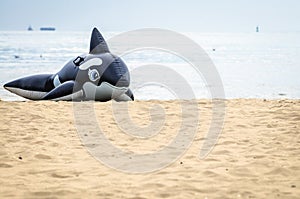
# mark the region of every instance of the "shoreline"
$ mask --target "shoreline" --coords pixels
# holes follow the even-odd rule
[[[220,99],[225,101],[236,100],[263,100],[267,101],[286,100],[300,100],[300,98],[282,98],[284,97],[276,98],[257,98],[253,97],[247,98],[242,97],[240,98],[205,98],[187,99],[146,99],[148,100],[140,99],[132,101],[133,102],[153,101],[196,101],[215,100],[220,100]],[[61,100],[57,101],[53,100],[32,100],[24,98],[23,99],[13,100],[9,100],[1,98],[0,97],[0,101],[5,102],[25,102],[29,101],[36,102],[49,102],[47,101],[57,102],[61,101],[62,102],[73,102],[71,101],[65,101]],[[79,101],[82,102],[93,102],[93,100],[88,100],[86,101]],[[99,101],[94,101],[94,102],[99,103],[104,103]],[[109,102],[114,100],[109,100],[111,101],[106,101]],[[73,101],[76,102],[78,101]]]

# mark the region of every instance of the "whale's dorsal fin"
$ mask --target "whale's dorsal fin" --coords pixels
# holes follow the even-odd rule
[[[100,32],[99,32],[97,28],[94,28],[92,32],[90,43],[90,54],[97,54],[109,52],[108,46],[107,45],[103,37]]]

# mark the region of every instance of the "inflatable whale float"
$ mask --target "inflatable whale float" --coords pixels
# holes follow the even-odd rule
[[[25,77],[9,82],[4,85],[4,88],[15,94],[31,100],[77,100],[79,101],[84,100],[107,101],[113,99],[117,101],[130,101],[135,99],[129,87],[130,81],[130,77],[128,69],[125,63],[118,57],[110,53],[108,46],[100,32],[95,27],[92,32],[90,43],[90,50],[88,54],[81,55],[67,62],[60,71],[55,74],[41,74]]]

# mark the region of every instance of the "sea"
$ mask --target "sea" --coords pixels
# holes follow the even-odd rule
[[[300,32],[277,32],[221,33],[195,32],[178,32],[202,48],[215,68],[218,76],[226,99],[239,98],[282,99],[300,99]],[[73,59],[89,50],[90,32],[66,32],[56,31],[52,32],[42,31],[1,31],[0,36],[0,99],[7,101],[26,100],[2,88],[5,83],[18,78],[35,74],[52,73],[58,72],[68,60]],[[187,86],[192,89],[194,99],[212,98],[211,87],[204,77],[192,67],[190,62],[180,55],[172,53],[160,48],[148,48],[144,48],[128,52],[120,57],[127,63],[130,72],[140,67],[150,65],[165,66],[175,73],[171,73],[162,70],[166,78],[161,81],[157,79],[149,82],[139,82],[143,80],[148,80],[157,75],[141,70],[131,75],[132,89],[136,100],[149,100],[153,99],[164,100],[185,98],[181,95],[177,95],[178,88],[184,90]],[[104,37],[109,40],[125,32],[102,32]],[[173,78],[172,74],[180,75],[187,85],[176,84],[177,78]],[[168,81],[175,81],[176,89],[166,85]],[[163,39],[168,42],[168,37]]]

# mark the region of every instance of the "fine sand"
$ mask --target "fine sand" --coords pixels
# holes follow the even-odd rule
[[[89,120],[89,116],[84,116],[81,111],[74,111],[73,102],[32,101],[18,102],[10,102],[0,101],[0,145],[0,198],[63,198],[213,198],[300,198],[300,100],[273,100],[251,99],[226,100],[226,114],[223,129],[216,145],[206,158],[200,159],[199,154],[211,121],[211,102],[207,100],[199,100],[198,105],[200,122],[196,135],[191,145],[185,153],[170,165],[162,169],[150,173],[138,174],[125,173],[106,166],[95,159],[83,145],[76,129],[83,127],[87,129],[86,136],[93,140],[89,129],[94,125],[81,121],[75,122],[74,113]],[[162,121],[160,131],[148,138],[133,137],[122,131],[115,122],[127,122],[124,107],[126,103],[114,104],[110,102],[93,104],[97,121],[103,132],[111,143],[125,151],[141,154],[153,153],[158,150],[162,149],[174,139],[182,121],[180,101],[137,101],[128,103],[131,119],[138,127],[145,128],[151,123],[151,117],[149,113],[150,107],[157,107],[150,110],[154,121]],[[189,106],[189,102],[185,102],[184,108],[190,112],[185,118],[190,124],[185,127],[184,131],[188,133],[197,125],[194,110]],[[147,167],[150,163],[145,162],[133,165],[133,169],[140,167]],[[164,108],[165,118],[161,116],[159,106]],[[105,146],[97,146],[99,150],[106,150]],[[116,113],[112,115],[112,107]],[[84,102],[83,107],[89,103]]]

